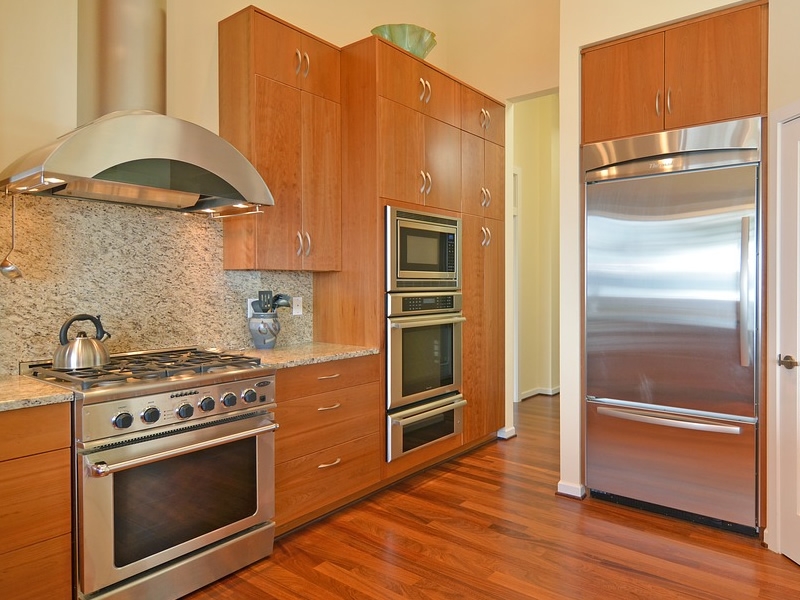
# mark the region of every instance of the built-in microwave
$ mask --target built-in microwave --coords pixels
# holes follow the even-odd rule
[[[458,290],[461,286],[461,219],[442,215],[386,206],[386,258],[387,292],[422,290]]]

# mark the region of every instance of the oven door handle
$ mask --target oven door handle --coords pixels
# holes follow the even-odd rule
[[[271,423],[264,426],[192,444],[169,450],[154,453],[139,457],[110,464],[104,461],[92,462],[89,456],[84,457],[88,472],[93,477],[104,477],[117,472],[155,462],[217,446],[274,431],[278,428],[278,424]]]
[[[421,413],[406,417],[403,417],[403,414],[408,414],[409,411],[404,411],[404,413],[398,413],[392,417],[392,424],[404,426],[409,425],[436,415],[448,412],[455,409],[466,405],[467,401],[461,398],[442,406],[432,409]]]
[[[415,317],[411,320],[402,322],[394,321],[391,322],[391,328],[397,329],[414,328],[424,326],[432,326],[452,324],[465,322],[466,318],[462,316],[458,316],[454,317],[434,318]]]

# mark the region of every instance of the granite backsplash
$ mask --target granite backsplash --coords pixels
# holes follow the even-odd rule
[[[24,273],[20,280],[0,279],[0,375],[17,374],[19,362],[51,358],[57,346],[60,327],[70,317],[81,312],[101,316],[103,325],[113,336],[105,342],[111,353],[184,346],[213,347],[227,349],[253,349],[247,325],[246,304],[261,288],[303,297],[303,315],[292,316],[291,309],[281,308],[278,312],[282,328],[276,347],[312,341],[312,274],[289,271],[225,271],[222,267],[222,225],[221,220],[157,209],[69,199],[55,199],[23,195],[17,197],[16,249],[9,259]],[[0,259],[11,246],[11,198],[0,197]],[[93,335],[91,323],[76,323],[71,329],[72,334],[82,329]]]

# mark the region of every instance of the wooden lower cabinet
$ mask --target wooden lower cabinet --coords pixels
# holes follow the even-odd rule
[[[280,369],[276,377],[276,400],[275,419],[279,426],[275,439],[275,518],[278,535],[341,506],[380,481],[382,460],[380,427],[383,410],[380,389],[380,355],[356,358],[284,369]]]
[[[4,596],[17,600],[72,599],[71,487],[70,404],[59,404],[0,412],[0,530],[0,590]]]

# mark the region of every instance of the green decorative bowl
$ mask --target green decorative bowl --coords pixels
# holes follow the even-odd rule
[[[426,57],[436,44],[435,33],[422,27],[411,24],[385,24],[376,27],[370,31],[373,34],[379,36],[402,48],[423,59]]]

